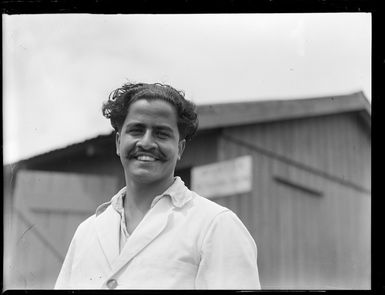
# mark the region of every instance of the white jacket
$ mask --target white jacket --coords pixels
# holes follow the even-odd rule
[[[188,189],[178,176],[174,183],[148,212],[128,239],[120,254],[119,249],[120,215],[112,207],[109,202],[100,206],[95,214],[80,224],[74,235],[55,286],[58,289],[98,289],[102,288],[119,289],[260,289],[260,284],[257,263],[257,250],[254,240],[240,220],[232,211],[196,194]]]

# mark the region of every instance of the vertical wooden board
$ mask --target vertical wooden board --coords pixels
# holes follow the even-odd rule
[[[274,250],[276,243],[275,238],[276,234],[274,226],[275,222],[273,197],[271,193],[271,187],[272,183],[271,176],[271,163],[269,159],[261,155],[260,158],[259,177],[261,177],[260,184],[258,200],[259,199],[263,198],[264,206],[263,220],[259,220],[263,226],[263,234],[259,242],[264,247],[261,247],[260,256],[267,257],[265,258],[262,271],[266,272],[265,278],[266,288],[274,288],[277,281],[276,274],[278,270],[278,258]]]
[[[3,277],[4,291],[11,282],[12,278],[12,274],[14,273],[13,269],[12,264],[14,260],[16,239],[15,238],[17,234],[15,226],[16,222],[16,217],[13,211],[10,205],[8,208],[4,208],[4,225],[3,256]]]
[[[27,288],[28,284],[27,278],[25,272],[28,271],[28,264],[30,253],[26,250],[28,250],[28,245],[22,235],[29,230],[29,225],[25,224],[23,220],[18,220],[18,228],[17,232],[20,233],[14,247],[14,253],[12,262],[11,283],[8,287],[12,289],[18,288],[23,289]],[[23,267],[24,262],[26,265],[26,267]]]
[[[306,261],[310,261],[310,265],[314,268],[314,279],[318,285],[318,288],[322,288],[324,285],[322,281],[322,274],[320,265],[322,262],[319,249],[322,242],[322,227],[324,223],[323,221],[328,219],[328,215],[324,208],[325,191],[323,191],[324,185],[323,178],[312,175],[313,183],[314,187],[320,190],[323,195],[319,196],[317,200],[312,201],[312,203],[318,202],[312,206],[317,206],[317,210],[307,210],[305,220],[311,220],[313,230],[308,231],[308,234],[311,238],[313,251],[310,252],[306,257]]]
[[[311,251],[312,243],[312,238],[309,234],[308,227],[312,227],[311,222],[307,223],[306,217],[306,213],[311,209],[307,203],[309,201],[303,196],[293,196],[296,200],[293,200],[293,218],[291,222],[293,227],[292,231],[294,243],[293,250],[293,265],[294,287],[303,289],[306,286],[304,280],[304,276],[308,285],[311,285],[313,281],[312,273],[307,272],[307,267],[306,263],[308,260],[308,252]]]
[[[319,197],[308,195],[303,193],[298,196],[297,202],[300,203],[300,210],[296,213],[301,217],[296,220],[296,226],[300,227],[301,231],[299,231],[297,238],[299,247],[301,251],[299,254],[299,261],[301,272],[299,273],[300,279],[298,283],[304,288],[319,288],[319,283],[317,274],[318,272],[318,261],[317,257],[318,251],[318,233],[317,225],[320,221],[320,218],[324,218],[324,215],[319,214],[320,208],[320,204],[322,201]],[[311,181],[311,176],[304,173],[293,173],[297,171],[291,169],[293,179],[296,177],[300,183],[307,183],[311,189],[314,185]]]
[[[347,179],[359,179],[359,174],[357,171],[360,169],[354,169],[354,167],[360,167],[358,158],[361,156],[358,152],[359,146],[363,143],[361,139],[358,135],[360,131],[354,119],[354,115],[350,115],[352,116],[347,117],[347,122],[345,123],[346,137],[345,141],[346,151],[346,156],[347,158],[345,162],[345,170],[347,175]],[[353,132],[354,129],[357,132]],[[351,128],[347,127],[351,126]]]
[[[39,277],[39,288],[44,289],[53,289],[63,261],[55,254],[50,251],[45,250],[44,257],[40,262],[40,266],[44,269]],[[55,212],[46,212],[44,217],[44,228],[51,234],[49,234],[53,241],[61,242],[61,244],[56,243],[57,249],[61,254],[64,259],[65,253],[66,249],[64,249],[63,245],[65,242],[64,236],[65,228],[65,220],[63,220],[63,214],[59,214]],[[40,247],[44,250],[44,244]]]
[[[42,254],[41,247],[36,249],[34,248],[37,243],[36,237],[33,233],[33,228],[31,224],[24,222],[26,221],[18,216],[16,218],[17,225],[16,234],[17,239],[13,245],[13,254],[11,258],[12,261],[8,271],[9,281],[6,288],[14,289],[17,288],[25,289],[32,288],[36,288],[36,276],[39,275],[39,269],[35,268],[36,262],[42,259]]]
[[[283,193],[291,204],[292,218],[287,222],[291,225],[290,228],[290,232],[292,236],[293,242],[291,246],[292,250],[292,258],[290,266],[292,277],[292,283],[291,281],[292,288],[298,288],[302,289],[304,287],[301,278],[303,275],[303,271],[301,271],[304,267],[304,262],[307,258],[303,259],[306,255],[306,248],[310,248],[308,243],[305,248],[303,245],[305,241],[309,241],[309,236],[307,236],[307,231],[306,227],[310,225],[308,222],[306,225],[305,214],[306,210],[309,210],[306,196],[304,196],[299,192],[291,188],[287,187],[282,187]],[[290,179],[293,177],[292,172],[289,168],[286,176]],[[308,278],[309,282],[311,282],[311,278]],[[296,140],[302,140],[301,138]],[[304,210],[299,210],[302,208]]]
[[[348,234],[350,225],[344,222],[347,216],[351,214],[350,206],[350,202],[345,202],[343,197],[335,186],[330,186],[333,187],[333,193],[330,197],[332,200],[333,205],[337,210],[334,211],[334,218],[333,223],[336,230],[335,234],[333,237],[333,245],[336,249],[336,256],[334,262],[335,269],[334,284],[337,289],[342,285],[345,280],[346,275],[349,277],[350,270],[344,273],[344,267],[347,262],[346,257],[346,253],[350,249],[345,247],[345,239],[349,239]]]
[[[291,192],[287,197],[292,197],[287,201],[291,203],[291,208],[287,208],[289,210],[291,209],[291,213],[292,219],[287,221],[291,225],[290,232],[292,239],[292,260],[290,261],[291,275],[291,284],[292,288],[304,288],[303,282],[301,278],[304,274],[303,270],[304,268],[304,261],[306,261],[306,251],[310,245],[303,246],[305,245],[303,244],[312,239],[307,235],[307,231],[305,227],[310,225],[306,223],[305,214],[308,209],[309,203],[307,205],[308,199],[304,196],[295,191],[290,191],[290,190],[286,188],[286,193]],[[308,282],[311,282],[312,278],[307,277]],[[290,179],[291,170],[287,172]]]
[[[4,240],[7,250],[7,256],[4,256],[4,263],[3,267],[4,271],[4,290],[10,289],[22,286],[20,282],[22,279],[18,265],[20,264],[18,260],[23,260],[24,256],[26,255],[25,251],[18,252],[18,247],[20,244],[19,238],[16,238],[22,236],[24,232],[28,227],[22,220],[19,220],[18,214],[13,214],[12,219],[12,232],[9,240]]]
[[[277,227],[277,218],[275,210],[276,209],[274,200],[275,198],[274,193],[272,190],[272,163],[271,159],[263,155],[259,154],[260,166],[255,168],[260,170],[258,174],[261,178],[259,183],[261,186],[260,190],[261,192],[261,196],[265,202],[266,213],[264,215],[264,233],[263,238],[260,242],[262,246],[260,253],[265,259],[261,272],[265,271],[265,275],[263,275],[265,287],[267,289],[274,289],[279,288],[279,279],[278,275],[279,271],[279,257],[277,254],[279,239],[278,241],[279,234],[276,229]],[[265,145],[267,144],[268,137],[262,137],[259,142]]]
[[[39,262],[39,265],[42,270],[41,275],[41,280],[40,282],[43,287],[47,283],[43,280],[48,277],[53,271],[50,267],[51,262],[49,258],[49,255],[47,250],[43,249],[43,244],[41,248],[44,252],[45,252]],[[42,220],[41,223],[42,228],[44,228],[49,232],[50,232],[51,218],[52,213],[48,212],[44,212],[44,213],[39,214]],[[57,228],[56,231],[60,231]],[[54,258],[57,259],[57,257]]]
[[[359,245],[357,252],[359,253],[355,256],[356,262],[358,257],[360,259],[360,267],[357,268],[357,278],[360,282],[360,288],[365,289],[370,289],[371,285],[371,224],[371,196],[362,193],[361,202],[357,206],[356,210],[360,212],[357,217],[357,228],[361,234],[353,236],[355,237],[354,243]]]
[[[353,146],[358,143],[352,140],[353,134],[351,125],[355,124],[347,125],[345,120],[341,120],[344,118],[340,118],[336,123],[336,128],[341,129],[341,133],[334,135],[339,138],[334,139],[340,143],[338,147],[340,151],[344,151],[340,155],[342,159],[341,158],[338,164],[341,168],[341,172],[339,176],[344,179],[349,180],[357,179],[354,174],[354,167],[357,167],[355,159],[357,155],[353,151]],[[347,119],[350,117],[346,117],[343,119]]]
[[[340,251],[337,246],[336,239],[339,235],[341,230],[340,225],[337,221],[338,215],[341,209],[335,199],[335,193],[331,192],[332,186],[325,186],[325,195],[324,202],[327,203],[324,213],[327,218],[324,219],[322,235],[322,240],[320,246],[321,261],[322,269],[322,276],[324,280],[325,284],[325,289],[333,289],[338,287],[335,282],[339,272],[338,267],[338,259]]]
[[[291,123],[293,124],[288,123],[287,122],[286,127],[289,131],[290,130],[291,139],[291,143],[292,149],[287,153],[284,149],[281,153],[281,154],[285,154],[289,156],[291,158],[297,158],[300,156],[303,160],[305,162],[307,157],[306,154],[307,154],[306,145],[304,138],[306,134],[306,133],[300,131],[302,131],[298,125],[298,123],[299,122],[295,121]]]
[[[278,124],[284,125],[282,129],[281,127],[279,131],[279,135],[275,139],[279,141],[284,140],[281,148],[279,154],[286,155],[290,158],[294,158],[299,152],[303,158],[302,152],[304,151],[303,145],[304,145],[303,137],[304,133],[300,129],[301,126],[297,120],[292,122],[288,121],[283,121]]]
[[[356,234],[354,229],[353,218],[354,211],[353,209],[355,200],[353,195],[349,196],[338,190],[337,191],[338,195],[335,196],[336,203],[338,203],[340,210],[340,214],[336,218],[339,225],[340,230],[339,234],[336,238],[336,242],[338,245],[339,252],[338,253],[338,262],[337,266],[339,271],[338,274],[339,281],[337,281],[337,284],[347,284],[355,288],[356,283],[354,281],[354,268],[351,258],[352,254],[356,252],[356,245],[352,244],[352,235]]]
[[[332,221],[335,229],[338,229],[335,233],[335,247],[337,252],[337,256],[335,260],[335,266],[337,270],[334,283],[341,288],[347,287],[357,289],[370,284],[368,277],[365,273],[370,273],[370,267],[365,266],[365,258],[361,255],[361,251],[368,252],[367,257],[370,257],[370,238],[367,238],[370,233],[370,225],[365,228],[360,228],[356,222],[362,217],[367,223],[370,223],[370,216],[362,205],[362,201],[367,200],[371,200],[369,196],[358,193],[355,190],[336,184],[328,186],[329,192],[329,211],[334,212]],[[360,276],[356,275],[358,270],[362,272]]]
[[[280,225],[281,219],[279,207],[276,193],[274,189],[274,185],[271,178],[272,174],[272,167],[273,163],[270,160],[268,169],[270,176],[268,187],[268,197],[271,209],[270,214],[270,231],[269,246],[271,250],[272,254],[272,281],[273,285],[271,286],[273,289],[277,289],[282,288],[280,283],[281,279],[280,274],[281,273],[282,261],[280,253],[280,246],[282,234]]]
[[[315,134],[318,134],[315,132],[317,124],[316,122],[312,122],[307,125],[307,128],[304,136],[305,138],[306,143],[305,150],[307,156],[304,162],[305,163],[310,163],[314,162],[318,158],[316,157],[317,151],[317,146],[318,146],[315,139],[316,138]],[[300,156],[298,156],[298,159],[300,159]]]
[[[364,126],[362,119],[359,114],[354,115],[356,116],[351,115],[351,120],[354,124],[355,128],[359,131],[351,134],[355,135],[353,141],[355,144],[353,150],[356,166],[354,167],[361,167],[361,169],[354,169],[355,179],[360,179],[362,182],[364,187],[371,189],[370,177],[371,167],[371,135],[369,126]]]
[[[278,251],[276,254],[279,258],[279,274],[278,272],[279,283],[281,286],[286,285],[290,285],[289,278],[288,270],[290,269],[290,265],[289,258],[293,256],[292,248],[290,242],[290,225],[291,225],[290,221],[291,205],[290,201],[291,197],[289,191],[283,191],[281,187],[273,182],[272,187],[272,192],[275,202],[275,213],[277,220],[276,230],[278,234],[276,237],[276,241],[278,245]],[[275,170],[281,170],[281,174],[286,174],[287,170],[285,166],[280,166],[278,162],[273,162],[273,174]],[[290,286],[287,287],[290,289]]]
[[[324,289],[334,289],[339,287],[338,283],[340,270],[339,267],[339,262],[341,250],[338,243],[338,237],[341,231],[341,227],[338,221],[338,214],[341,214],[341,209],[333,192],[334,185],[324,180],[323,185],[323,190],[322,203],[328,202],[329,206],[323,207],[320,207],[326,209],[322,211],[323,218],[318,219],[320,223],[323,227],[320,232],[321,236],[320,237],[319,253],[321,254],[318,263],[322,265],[321,274],[324,284]]]
[[[340,237],[337,241],[340,245],[341,250],[340,255],[340,263],[339,267],[340,271],[339,276],[343,282],[347,283],[353,287],[356,287],[355,274],[354,276],[356,266],[353,262],[353,257],[356,252],[357,244],[352,243],[354,239],[353,235],[357,234],[355,231],[355,215],[360,212],[355,212],[354,207],[356,201],[354,195],[350,195],[348,199],[346,195],[341,194],[339,197],[341,199],[340,203],[344,206],[345,213],[338,215],[338,221],[341,225],[342,231]]]
[[[350,257],[349,258],[351,261],[353,273],[352,274],[353,279],[356,283],[356,287],[360,287],[362,278],[366,275],[360,269],[367,269],[368,265],[365,265],[367,261],[366,262],[367,255],[364,254],[364,250],[366,247],[364,242],[370,241],[370,235],[368,238],[366,232],[362,232],[360,229],[360,216],[365,207],[362,202],[354,202],[352,209],[352,214],[354,214],[350,220],[352,224],[351,227],[351,234],[350,243],[355,244],[354,252],[350,253]],[[370,233],[370,227],[369,226],[368,231]],[[356,230],[357,230],[359,234],[356,234]],[[357,257],[358,252],[360,256]],[[361,198],[362,200],[365,198]],[[356,216],[356,218],[353,217]]]
[[[309,212],[306,217],[306,222],[312,223],[312,228],[308,228],[307,232],[311,234],[313,230],[317,236],[313,235],[317,242],[313,244],[306,258],[308,262],[306,270],[313,272],[314,267],[317,270],[313,287],[317,288],[328,288],[333,286],[333,279],[335,276],[335,268],[333,264],[336,260],[337,253],[332,250],[334,246],[334,238],[333,229],[335,229],[330,211],[324,210],[322,205],[326,198],[328,198],[327,193],[323,190],[323,195],[313,201],[318,203],[313,208],[309,207],[305,209]],[[319,186],[324,188],[325,184],[324,182],[323,186]],[[309,202],[314,200],[308,199]],[[319,211],[318,215],[314,214]],[[323,255],[322,250],[325,250]],[[310,259],[315,258],[317,259]]]
[[[321,218],[316,220],[317,224],[317,230],[316,234],[318,239],[317,256],[317,260],[315,261],[319,275],[317,279],[321,289],[327,289],[330,284],[330,277],[333,277],[333,272],[330,268],[330,260],[336,258],[329,254],[330,250],[330,241],[331,231],[335,230],[335,226],[333,216],[333,210],[336,209],[332,202],[332,200],[329,195],[329,186],[327,186],[322,178],[316,178],[318,181],[320,187],[323,186],[323,196],[321,197],[320,208],[320,212]],[[309,213],[307,218],[312,218],[311,213]]]
[[[255,177],[255,179],[258,178],[257,183],[256,200],[258,200],[257,204],[261,204],[261,200],[263,200],[263,211],[259,210],[260,214],[260,219],[258,219],[258,225],[262,234],[256,238],[259,244],[259,259],[261,267],[260,272],[261,280],[261,284],[264,289],[272,289],[277,285],[278,258],[275,254],[274,248],[276,244],[275,237],[276,233],[274,228],[275,220],[273,213],[274,208],[271,193],[271,160],[265,156],[254,151],[253,155],[257,159],[253,170]],[[268,144],[269,137],[267,132],[268,130],[266,124],[260,124],[257,130],[250,126],[248,136],[241,139],[246,141],[254,138],[257,146],[264,146]]]
[[[341,223],[341,227],[345,229],[341,235],[339,240],[340,246],[343,250],[340,262],[341,275],[342,281],[356,289],[363,288],[368,288],[370,281],[368,279],[370,272],[370,245],[370,226],[366,226],[366,228],[359,227],[360,220],[365,220],[363,221],[370,225],[370,214],[363,216],[368,213],[364,208],[365,207],[364,202],[371,199],[367,196],[363,196],[353,192],[340,193],[340,199],[346,213],[339,216],[339,222]]]
[[[254,154],[255,158],[255,164],[253,168],[254,178],[256,183],[251,205],[257,213],[256,212],[255,227],[255,238],[258,248],[258,258],[260,269],[261,284],[263,288],[268,288],[272,285],[271,281],[273,277],[273,274],[271,270],[273,255],[269,244],[270,230],[270,222],[271,208],[268,193],[268,188],[270,181],[268,173],[267,175],[268,167],[268,160],[261,155]]]
[[[295,220],[294,227],[299,229],[296,238],[298,250],[298,275],[297,286],[306,289],[312,289],[323,288],[319,281],[319,261],[318,250],[320,242],[319,237],[319,224],[326,215],[322,212],[320,207],[322,202],[321,197],[311,196],[304,193],[298,193],[296,203],[298,207],[296,214],[299,217]],[[296,176],[300,183],[308,183],[310,187],[316,187],[311,180],[312,179],[311,175],[301,174],[296,173]]]
[[[285,288],[292,289],[295,285],[293,279],[293,277],[298,270],[294,266],[293,259],[295,255],[295,247],[293,247],[293,225],[292,221],[293,209],[293,202],[290,200],[291,194],[288,194],[280,197],[283,197],[279,200],[280,206],[281,224],[280,224],[282,236],[281,235],[280,251],[280,255],[282,260],[281,269],[281,276],[282,280],[281,283]]]
[[[370,145],[367,145],[365,141],[362,139],[360,140],[364,141],[359,145],[357,149],[357,153],[356,157],[358,162],[357,167],[360,167],[360,169],[356,169],[356,167],[352,167],[352,169],[355,169],[358,175],[358,179],[360,179],[364,187],[371,191],[371,166],[372,168],[371,160],[372,162],[371,155],[371,149]]]
[[[357,147],[356,153],[357,167],[360,167],[360,169],[356,169],[354,168],[358,175],[357,178],[362,182],[364,187],[368,188],[369,192],[371,189],[371,137],[370,128],[368,131],[367,126],[363,126],[362,118],[359,118],[358,113],[355,118],[356,120],[356,125],[359,126],[360,132],[357,136],[360,143]]]

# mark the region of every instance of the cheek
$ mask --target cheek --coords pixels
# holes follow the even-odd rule
[[[121,140],[119,146],[119,148],[121,153],[126,154],[132,150],[135,146],[136,145],[134,140],[128,138],[124,138],[126,139]]]
[[[171,161],[177,160],[179,153],[179,147],[174,144],[169,144],[167,145],[161,145],[159,146],[160,150],[164,152],[168,157],[168,159],[173,160]]]

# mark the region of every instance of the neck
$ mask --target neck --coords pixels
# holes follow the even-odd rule
[[[166,181],[161,181],[153,183],[139,183],[132,180],[126,178],[126,189],[125,206],[125,210],[136,211],[142,212],[144,214],[149,210],[152,202],[154,198],[164,192],[172,183],[174,179],[172,177]]]

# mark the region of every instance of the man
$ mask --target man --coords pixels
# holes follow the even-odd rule
[[[231,211],[189,190],[179,177],[174,177],[174,172],[177,161],[181,158],[187,141],[191,139],[199,126],[194,104],[184,98],[184,94],[167,85],[139,83],[141,84],[126,84],[112,93],[109,99],[103,106],[103,114],[111,120],[111,124],[116,132],[116,152],[120,159],[124,170],[126,186],[117,193],[110,201],[98,207],[95,214],[80,224],[71,243],[56,284],[56,288],[75,289],[97,289],[101,288],[118,289],[259,289],[260,285],[257,264],[257,250],[254,240],[237,216]]]

